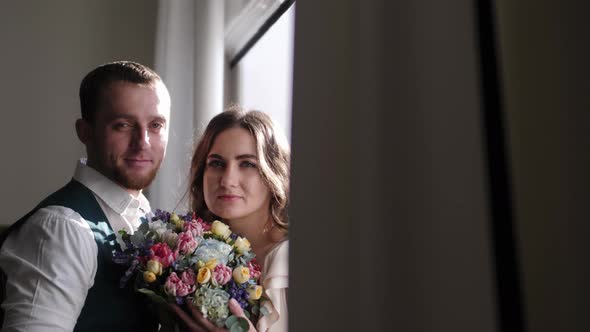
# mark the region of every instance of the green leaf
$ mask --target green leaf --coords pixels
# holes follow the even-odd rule
[[[233,315],[232,315],[228,317],[225,322],[225,326],[228,328],[232,328],[230,327],[237,322],[238,318],[237,316]]]
[[[233,323],[230,328],[230,332],[244,332],[248,331],[249,327],[248,319],[247,321],[244,317],[239,317],[236,322]]]
[[[167,304],[167,300],[162,297],[158,295],[153,291],[146,288],[139,288],[141,289],[137,289],[137,291],[146,295],[149,299],[158,304]]]
[[[142,233],[146,233],[149,229],[149,224],[147,223],[141,223],[136,232],[138,231]]]
[[[266,307],[261,306],[260,309],[260,313],[264,316],[269,315],[269,313],[270,313]]]
[[[187,261],[186,259],[178,259],[177,262],[176,268],[179,270],[184,270],[184,269],[189,267],[190,265]]]
[[[243,254],[244,257],[244,260],[247,262],[251,261],[255,256],[255,254],[251,251],[247,252],[244,256]]]

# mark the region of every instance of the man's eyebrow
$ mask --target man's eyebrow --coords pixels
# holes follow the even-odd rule
[[[112,114],[108,119],[108,121],[123,120],[135,120],[139,119],[135,116],[126,114]],[[149,119],[150,121],[148,122],[158,121],[162,122],[167,123],[167,119],[165,117],[161,116],[155,116]]]
[[[112,121],[121,119],[130,120],[134,120],[135,118],[135,117],[130,115],[124,114],[113,114],[107,118],[109,119],[107,120]]]
[[[167,119],[163,116],[161,116],[157,115],[159,116],[155,116],[150,120],[153,121],[160,121],[166,123],[167,121]]]

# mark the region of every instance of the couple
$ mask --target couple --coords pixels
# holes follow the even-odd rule
[[[162,80],[153,70],[135,62],[115,62],[98,67],[86,75],[80,86],[81,119],[76,122],[77,135],[86,148],[88,158],[78,163],[72,180],[64,187],[48,197],[29,213],[14,224],[0,237],[0,266],[2,270],[2,331],[157,331],[159,322],[148,299],[128,288],[120,289],[119,284],[124,268],[112,262],[112,251],[123,244],[118,231],[133,232],[145,218],[151,218],[151,208],[142,191],[154,178],[166,152],[170,111],[170,97]],[[218,219],[228,224],[233,231],[249,239],[262,269],[261,283],[265,290],[270,314],[260,318],[256,326],[250,324],[250,331],[287,331],[288,250],[287,234],[288,230],[287,206],[289,182],[289,149],[282,134],[276,130],[269,117],[259,112],[244,112],[235,106],[213,118],[197,145],[191,164],[189,189],[191,208],[208,221]],[[218,330],[192,307],[182,309],[174,305],[169,308],[177,313],[179,322],[189,331],[205,331]],[[237,316],[244,315],[235,301],[230,301],[230,310]]]

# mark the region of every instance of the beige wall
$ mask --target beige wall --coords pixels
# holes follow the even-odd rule
[[[590,143],[590,60],[588,5],[579,1],[521,1],[503,0],[498,2],[499,39],[503,65],[504,87],[513,169],[517,230],[520,236],[521,258],[529,331],[590,331],[590,285],[590,269],[587,257],[590,250],[588,214],[590,178]]]
[[[70,178],[77,158],[83,155],[84,149],[75,136],[74,121],[79,115],[78,87],[83,76],[96,65],[117,59],[132,59],[149,65],[153,64],[155,27],[157,0],[45,1],[25,1],[0,1],[0,111],[3,125],[0,131],[0,150],[2,154],[0,165],[0,198],[2,209],[1,224],[12,223],[46,195],[56,189]]]

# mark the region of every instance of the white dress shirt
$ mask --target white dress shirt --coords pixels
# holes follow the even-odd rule
[[[77,212],[62,206],[49,206],[38,210],[18,231],[11,233],[0,250],[0,263],[7,275],[6,298],[2,305],[5,312],[3,331],[25,331],[29,332],[44,331],[72,331],[84,304],[88,291],[93,285],[97,267],[97,255],[98,249],[92,232],[88,224]],[[121,187],[86,165],[84,160],[80,160],[76,168],[74,179],[86,186],[92,191],[117,236],[118,243],[123,245],[118,231],[123,229],[131,233],[139,226],[141,217],[151,212],[149,203],[143,194],[133,197]]]

